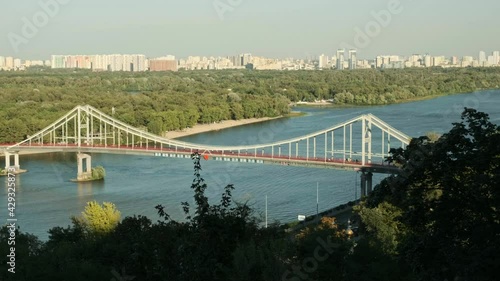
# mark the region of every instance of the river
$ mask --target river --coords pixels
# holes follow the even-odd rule
[[[67,227],[71,222],[69,217],[81,214],[87,202],[92,200],[113,202],[122,213],[122,217],[136,215],[146,215],[154,221],[159,219],[154,208],[158,204],[163,204],[172,218],[180,220],[184,218],[180,204],[183,200],[192,202],[192,162],[186,159],[159,158],[140,156],[93,154],[92,162],[94,166],[103,165],[107,173],[106,181],[80,184],[68,181],[76,176],[76,154],[47,154],[21,157],[21,167],[30,171],[17,177],[16,204],[16,214],[21,231],[35,234],[43,240],[48,238],[47,230],[56,226]],[[500,124],[500,90],[494,90],[440,97],[435,99],[383,106],[344,108],[326,108],[298,107],[294,109],[308,113],[301,117],[285,118],[186,137],[181,140],[199,143],[217,145],[234,145],[264,143],[291,138],[326,128],[364,113],[372,113],[397,129],[413,137],[424,135],[430,131],[444,133],[452,127],[452,122],[459,122],[464,107],[472,107],[489,114],[494,123]],[[316,186],[319,186],[319,211],[359,198],[359,178],[355,172],[313,168],[202,161],[202,174],[208,185],[208,194],[211,202],[219,201],[224,186],[229,183],[236,185],[233,196],[237,201],[250,203],[256,211],[256,216],[264,216],[266,194],[268,199],[268,222],[279,221],[284,222],[296,220],[298,215],[308,215],[316,213]],[[1,178],[4,187],[0,192],[0,201],[4,207],[0,214],[1,221],[6,223],[7,211],[7,178]],[[382,176],[375,175],[374,182],[379,182]]]

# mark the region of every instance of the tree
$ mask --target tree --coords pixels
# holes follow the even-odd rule
[[[93,167],[91,171],[92,175],[92,179],[95,180],[99,180],[104,179],[106,175],[105,170],[102,166],[98,166],[94,168]]]
[[[84,211],[80,217],[73,217],[72,220],[75,225],[81,225],[89,235],[101,235],[109,233],[114,230],[120,221],[121,213],[117,210],[115,205],[109,202],[105,202],[101,205],[95,201],[92,201],[87,203]]]
[[[402,214],[402,210],[395,206],[394,206],[387,202],[383,202],[373,208],[369,208],[363,203],[354,207],[362,220],[367,231],[372,233],[375,239],[374,240],[386,254],[391,255],[397,254],[398,244],[404,234],[404,225],[398,220]]]
[[[392,217],[404,224],[408,231],[406,235],[399,240],[399,254],[424,280],[493,280],[498,278],[496,270],[500,265],[500,177],[500,126],[491,123],[487,114],[466,108],[462,114],[462,122],[453,124],[453,128],[433,143],[426,137],[415,138],[406,149],[392,150],[388,160],[401,166],[402,172],[397,176],[384,180],[368,201],[372,207],[385,200],[402,210],[402,217]]]

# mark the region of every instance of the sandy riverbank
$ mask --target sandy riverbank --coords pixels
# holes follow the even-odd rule
[[[321,100],[322,101],[310,102],[299,102],[293,103],[290,105],[295,106],[331,106],[335,105],[334,103],[329,101]]]
[[[200,124],[193,126],[195,127],[185,129],[180,131],[170,131],[163,135],[167,138],[173,139],[182,137],[211,131],[215,131],[228,128],[244,125],[255,123],[262,122],[279,118],[283,117],[273,117],[275,118],[268,117],[263,118],[256,118],[237,120],[226,120],[219,123],[211,124]]]

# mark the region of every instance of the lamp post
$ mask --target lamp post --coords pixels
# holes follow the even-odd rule
[[[269,227],[268,226],[267,217],[268,217],[267,210],[267,194],[265,197],[265,228]]]
[[[319,217],[319,182],[317,182],[317,205],[316,203],[317,207],[317,217]]]

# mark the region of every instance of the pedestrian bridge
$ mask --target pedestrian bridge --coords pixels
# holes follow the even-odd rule
[[[81,154],[79,158],[79,177],[90,171],[90,156],[82,153],[108,153],[115,154],[148,155],[154,157],[189,158],[192,153],[199,152],[205,160],[212,160],[264,164],[290,165],[353,170],[361,171],[371,179],[371,173],[397,173],[399,168],[383,163],[391,148],[404,147],[409,144],[411,138],[383,121],[372,114],[366,114],[339,123],[329,128],[303,136],[266,144],[231,146],[205,145],[164,138],[129,125],[112,117],[89,105],[78,106],[42,130],[15,144],[0,144],[0,153],[5,156],[5,168],[20,170],[19,155],[55,152],[73,152]],[[83,172],[83,160],[87,161],[87,169]],[[10,165],[13,156],[15,165]]]

